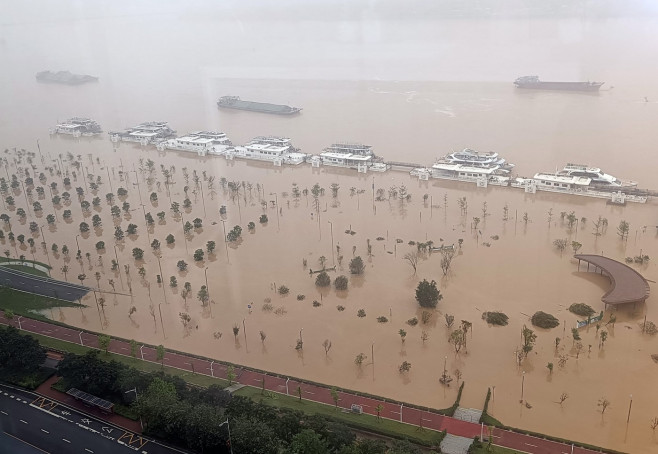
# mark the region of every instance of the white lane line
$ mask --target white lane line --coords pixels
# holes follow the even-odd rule
[[[0,413],[5,414],[3,415],[7,415],[9,414],[3,411],[0,411]]]
[[[43,429],[41,429],[41,431],[47,434],[49,434],[49,432]]]
[[[85,448],[85,452],[86,451],[93,454],[93,451],[87,448]]]
[[[538,446],[534,445],[527,443],[526,443],[524,444],[531,447],[535,447],[535,448]]]
[[[21,419],[20,418],[20,422],[24,423],[25,424],[29,424],[27,422]]]
[[[63,438],[62,440],[67,443],[72,443],[68,440]]]

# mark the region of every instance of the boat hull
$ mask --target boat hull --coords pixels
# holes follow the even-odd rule
[[[300,112],[301,108],[292,107],[284,105],[237,100],[229,101],[225,101],[219,100],[217,104],[219,108],[234,109],[278,115],[293,115]]]
[[[515,82],[516,88],[529,89],[545,90],[572,91],[598,92],[603,83],[604,82],[545,82],[542,81],[538,82]]]

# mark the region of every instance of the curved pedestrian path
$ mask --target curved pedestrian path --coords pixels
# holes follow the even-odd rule
[[[481,435],[483,428],[480,424],[460,420],[433,412],[405,406],[404,403],[396,403],[346,392],[338,391],[341,408],[350,409],[353,403],[362,406],[364,413],[376,416],[379,404],[383,407],[380,417],[436,431],[445,431],[450,434],[471,439]],[[265,389],[277,393],[296,396],[296,390],[300,386],[304,399],[321,403],[334,407],[334,402],[330,386],[311,384],[274,374],[270,374],[242,367],[236,370],[238,383],[260,389],[264,381]],[[515,432],[495,428],[494,435],[494,444],[531,454],[592,454],[600,452]],[[88,347],[98,349],[98,335],[88,332],[19,316],[9,321],[4,316],[4,312],[0,311],[0,324],[11,325],[21,330]],[[173,352],[166,351],[163,361],[166,366],[218,378],[225,378],[227,374],[227,364]],[[155,348],[144,344],[138,349],[136,357],[146,361],[159,364]],[[119,355],[130,356],[130,343],[112,338],[108,351]]]
[[[601,299],[605,304],[618,305],[618,304],[642,302],[646,300],[649,296],[650,290],[647,280],[638,272],[634,269],[623,263],[601,255],[585,254],[577,254],[573,256],[579,261],[579,269],[581,260],[588,263],[588,270],[590,264],[601,270],[608,276],[611,281],[612,287],[609,291],[605,293]]]

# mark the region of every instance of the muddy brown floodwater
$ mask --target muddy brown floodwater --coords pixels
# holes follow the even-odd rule
[[[84,298],[85,309],[66,308],[54,312],[57,319],[71,325],[219,359],[436,408],[448,407],[454,402],[457,386],[445,387],[438,382],[445,360],[450,374],[459,368],[466,383],[461,405],[481,409],[488,387],[496,387],[489,412],[505,424],[629,452],[648,453],[658,449],[649,421],[658,415],[658,366],[650,357],[658,351],[658,337],[642,334],[639,324],[645,318],[658,323],[655,294],[642,304],[624,306],[605,312],[618,318],[602,349],[595,328],[579,330],[584,348],[577,359],[570,333],[578,318],[566,309],[574,302],[586,302],[598,312],[604,309],[600,299],[610,286],[607,278],[578,269],[569,247],[561,256],[552,243],[561,238],[582,243],[581,253],[599,253],[619,260],[642,253],[658,258],[656,204],[611,206],[600,200],[540,193],[532,195],[506,188],[477,189],[474,185],[441,181],[420,182],[403,172],[358,175],[353,171],[303,166],[279,168],[264,164],[192,156],[122,144],[115,148],[107,139],[54,139],[41,142],[45,165],[37,153],[33,160],[36,187],[40,171],[47,175],[41,216],[30,211],[24,223],[9,209],[14,233],[29,236],[30,220],[46,226],[46,214],[57,212],[57,224],[44,230],[46,244],[59,244],[60,254],[45,256],[38,233],[35,258],[53,263],[53,277],[64,279],[62,244],[71,250],[68,279],[74,281],[82,266],[75,260],[77,227],[99,213],[103,226],[79,237],[87,285],[96,287],[95,272],[101,272],[99,286],[106,305],[100,318],[92,294]],[[68,189],[57,175],[51,176],[45,167],[58,165],[72,171],[66,152],[80,156],[85,172],[101,178],[100,190],[92,194],[85,188],[85,200],[98,196],[103,202],[83,215],[74,188],[84,186],[80,174]],[[402,256],[417,249],[409,241],[455,244],[464,240],[447,277],[442,276],[439,253],[422,255],[416,274]],[[405,321],[421,315],[413,290],[423,278],[437,280],[443,296],[429,323],[411,327]],[[551,330],[535,328],[538,342],[518,368],[514,352],[520,348],[522,326],[531,326],[529,317],[538,309],[555,315],[562,324]],[[348,291],[318,290],[308,268],[318,269],[321,255],[338,270],[329,274],[349,276]],[[443,314],[474,323],[465,350],[455,355]],[[184,221],[202,218],[204,224],[184,241],[181,221],[170,209],[171,202],[184,203],[184,167],[189,175],[190,210],[181,209]],[[114,223],[104,194],[127,188],[131,213]],[[412,199],[373,201],[374,189],[405,185]],[[70,206],[52,207],[48,186],[53,181],[72,194]],[[308,190],[317,182],[326,191],[319,198],[320,213],[314,212],[312,195],[293,198],[293,184]],[[509,326],[494,328],[480,318],[483,311],[501,310],[509,316]],[[243,227],[241,239],[225,249],[222,220],[229,231],[235,224]],[[363,276],[350,276],[348,264],[354,254],[362,257],[367,265]],[[138,232],[117,243],[113,237],[115,224],[125,230],[130,222],[138,225]],[[248,182],[235,199],[220,183],[220,179]],[[211,240],[218,244],[214,253],[195,263],[193,253]],[[603,236],[592,235],[592,222],[600,215],[610,222]],[[203,308],[196,295],[207,277],[211,306]],[[573,210],[580,221],[571,232],[559,215]],[[634,267],[650,280],[656,280],[656,262]],[[138,168],[148,159],[155,161],[152,185]],[[622,241],[615,231],[621,219],[630,222],[628,241]],[[155,217],[155,225],[147,234],[139,194],[146,210]],[[14,152],[8,152],[9,176],[26,163],[14,163]],[[160,264],[149,244],[154,238],[162,242]],[[101,240],[107,244],[100,267],[94,245]],[[27,206],[20,187],[12,193],[18,208]],[[167,192],[161,166],[171,169],[173,182]],[[115,247],[122,274],[109,270]],[[185,302],[181,294],[184,282],[191,282],[192,294]],[[603,397],[612,403],[603,416],[596,404]],[[131,251],[138,246],[145,251],[143,261],[135,262]],[[203,189],[194,194],[193,171],[198,172]],[[400,374],[397,367],[405,360],[412,364],[409,374]],[[467,197],[468,214],[462,215],[457,199]],[[125,265],[129,265],[132,296],[128,295]],[[275,293],[274,285],[291,289],[286,297]],[[360,352],[368,357],[360,368],[353,360]],[[187,313],[192,318],[186,331],[179,314]],[[213,195],[202,172],[215,179]],[[178,272],[178,260],[189,263],[188,272]],[[31,257],[29,247],[17,245],[18,253]],[[62,220],[64,209],[72,210],[72,222]],[[329,189],[332,182],[341,185],[336,198]],[[1,246],[14,254],[13,245],[5,238]],[[120,295],[113,295],[108,279],[113,279]],[[323,340],[329,339],[332,349],[324,355]],[[176,244],[166,245],[165,236],[174,234]],[[303,351],[294,350],[301,331]],[[475,216],[482,219],[476,230],[470,227]],[[161,265],[164,285],[155,283]],[[169,287],[170,276],[176,276],[178,288]],[[634,399],[628,426],[627,419],[631,393]],[[158,222],[156,212],[165,211],[165,222]],[[562,405],[557,403],[562,392],[570,395]],[[561,354],[568,358],[564,367],[557,366]],[[227,205],[227,215],[220,217],[219,206]],[[258,223],[261,213],[269,217],[267,224]],[[509,220],[503,221],[503,207],[508,206]],[[158,203],[149,202],[150,193],[157,193]],[[523,385],[523,398],[532,408],[519,404]],[[138,275],[139,266],[145,267],[145,279]],[[232,328],[236,324],[241,330],[234,339]],[[551,375],[546,367],[548,362],[556,364]],[[388,317],[388,323],[377,323],[378,316]],[[398,330],[408,331],[402,344]],[[248,221],[257,224],[253,232],[247,229]],[[357,317],[357,310],[364,309],[367,317]],[[563,338],[557,352],[554,338]],[[483,203],[487,203],[488,217],[482,214]],[[91,252],[92,266],[83,257]],[[271,312],[262,308],[270,300]],[[337,245],[343,258],[338,264]],[[367,240],[373,247],[369,258]],[[50,161],[62,155],[59,164]]]

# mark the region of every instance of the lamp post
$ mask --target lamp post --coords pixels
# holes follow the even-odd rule
[[[48,262],[49,266],[52,268],[50,261],[49,256],[47,245],[45,239],[45,237],[43,233],[43,226],[40,226],[41,235],[42,241],[45,246],[45,249]],[[48,271],[49,277],[50,275],[50,268]]]
[[[330,224],[331,231],[331,235],[332,253],[332,261],[334,266],[335,266],[334,247],[333,229],[333,225],[332,221],[328,221],[329,225]]]
[[[225,220],[221,220],[222,224],[223,224],[224,238],[226,252],[227,260],[228,264],[230,264],[230,260],[229,255],[227,238],[225,225],[226,221]]]
[[[280,226],[279,221],[279,212],[278,197],[277,193],[273,192],[274,193],[270,193],[270,195],[274,195],[275,197],[276,204],[277,222],[277,228],[278,230]]]
[[[135,394],[135,401],[138,401],[138,393],[136,387],[134,388],[124,392],[124,394],[129,394],[127,393],[134,392]],[[143,430],[143,424],[141,416],[140,417],[140,425]]]
[[[208,303],[211,319],[212,317],[212,310],[211,301],[208,283],[207,275],[208,267],[205,267],[204,271],[206,288],[207,293],[208,297]]]
[[[144,360],[144,355],[143,351],[144,345],[141,345],[140,348],[141,359]]]
[[[222,427],[225,424],[227,424],[228,430],[229,439],[229,443],[230,453],[233,454],[232,447],[231,439],[230,428],[229,420],[227,417],[227,420],[219,425],[218,427]]]
[[[163,336],[166,340],[166,336],[163,321],[161,310],[161,304],[163,303],[159,303],[158,305],[161,322],[161,324],[163,332]]]
[[[138,188],[138,192],[140,201],[140,204],[143,204],[141,196],[141,190],[140,190],[138,174],[135,168],[134,163],[133,165],[133,169],[132,171],[128,171],[128,173],[133,172],[135,173],[136,177],[136,184]]]
[[[82,333],[83,333],[82,331],[80,332],[79,333],[80,342],[81,346],[85,346],[84,345],[82,337]]]
[[[524,385],[525,375],[525,371],[523,371],[522,376],[521,396],[521,402],[523,402],[524,392]]]
[[[164,299],[165,303],[167,303],[165,286],[163,273],[162,272],[160,257],[159,255],[155,257],[158,259],[158,262],[162,283]]]
[[[302,335],[303,331],[303,328],[301,328],[300,331],[300,340],[302,343],[303,345],[303,339]]]
[[[125,290],[122,279],[122,275],[119,262],[118,259],[117,248],[115,244],[114,248],[115,256],[115,260],[119,268],[118,273],[119,271],[119,276],[122,289],[123,290]]]
[[[81,250],[79,245],[78,238],[81,235],[76,235],[75,239],[76,241],[77,251],[80,255],[81,254]],[[81,271],[84,272],[82,261],[81,259]]]
[[[184,240],[186,252],[186,254],[188,253],[187,242],[186,235],[187,237],[186,231],[185,233],[184,219],[182,213],[181,214],[181,223],[183,231],[184,236]]]
[[[17,321],[19,325],[19,330],[22,330],[21,320],[22,316],[18,316],[17,319]]]
[[[628,409],[627,424],[628,424],[630,420],[631,411],[632,407],[633,399],[632,393],[630,396],[629,411]]]
[[[215,378],[214,377],[213,367],[214,361],[211,361],[210,365],[211,377]]]

